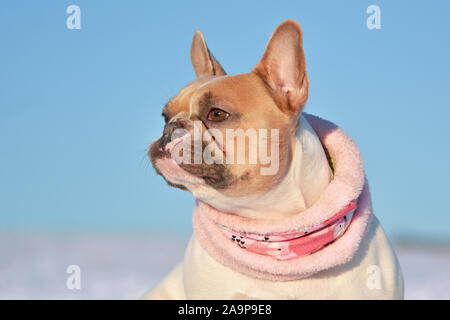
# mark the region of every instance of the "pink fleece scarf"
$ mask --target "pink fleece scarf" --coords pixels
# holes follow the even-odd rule
[[[262,279],[283,281],[300,279],[347,262],[353,257],[368,227],[372,214],[370,195],[359,150],[350,137],[334,124],[314,116],[304,113],[305,118],[311,125],[329,154],[335,161],[334,177],[319,199],[309,208],[292,217],[278,221],[254,220],[238,216],[231,213],[221,212],[201,201],[197,201],[193,216],[194,232],[201,246],[215,259],[222,264],[249,276]]]
[[[250,233],[234,230],[221,225],[220,226],[227,237],[232,241],[242,248],[252,252],[272,257],[279,260],[287,260],[313,253],[332,242],[343,235],[351,221],[356,206],[355,201],[351,201],[350,203],[332,217],[317,225],[309,226],[301,230],[297,230],[284,232],[278,232],[262,234],[250,232]]]

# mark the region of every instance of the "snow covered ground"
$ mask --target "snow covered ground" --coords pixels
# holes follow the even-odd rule
[[[151,237],[138,234],[132,235],[115,235],[107,234],[95,235],[18,234],[0,233],[0,299],[135,299],[140,297],[155,284],[182,258],[189,237],[167,238],[155,236]],[[450,247],[444,246],[402,244],[395,246],[404,272],[406,299],[450,299]],[[68,265],[78,265],[81,270],[81,290],[69,290],[66,285],[66,281],[69,276],[66,272]]]

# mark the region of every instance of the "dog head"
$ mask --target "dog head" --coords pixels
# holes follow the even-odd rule
[[[281,181],[288,171],[293,151],[293,141],[298,123],[298,118],[308,97],[308,81],[302,44],[302,30],[296,21],[288,20],[277,27],[270,39],[263,56],[250,73],[234,75],[228,75],[209,50],[201,32],[197,31],[194,36],[191,49],[191,60],[198,78],[188,84],[164,106],[162,113],[165,120],[165,126],[162,136],[151,144],[148,154],[155,169],[170,185],[190,191],[193,195],[214,205],[214,197],[223,196],[229,199],[264,193],[273,188]]]

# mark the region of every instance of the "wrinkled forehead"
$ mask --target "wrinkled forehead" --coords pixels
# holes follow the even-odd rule
[[[220,76],[211,76],[201,77],[190,83],[185,87],[173,98],[167,103],[163,110],[163,114],[170,119],[176,116],[188,118],[200,114],[211,106],[221,108],[221,106],[228,106],[233,112],[238,110],[242,113],[249,113],[267,110],[272,112],[281,113],[276,106],[272,97],[263,81],[256,75],[251,72],[246,74]]]
[[[224,81],[229,76],[204,76],[206,77],[201,77],[191,82],[179,91],[179,93],[168,102],[163,109],[163,114],[167,115],[170,119],[175,116],[187,117],[196,112],[196,109],[202,106],[205,107],[212,101],[212,91],[214,91],[214,87]]]

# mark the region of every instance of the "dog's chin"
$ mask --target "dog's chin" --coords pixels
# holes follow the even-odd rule
[[[166,155],[156,159],[152,159],[152,163],[156,170],[166,181],[171,186],[185,190],[191,191],[192,193],[200,188],[203,189],[213,189],[218,190],[223,189],[230,185],[230,179],[228,179],[224,169],[218,169],[218,167],[203,165],[184,164],[178,165],[170,156]]]
[[[160,174],[166,181],[171,186],[185,190],[191,190],[194,186],[198,185],[202,185],[206,184],[204,180],[196,176],[191,174],[182,168],[169,156],[164,156],[159,158],[152,161],[153,164],[158,174]]]

